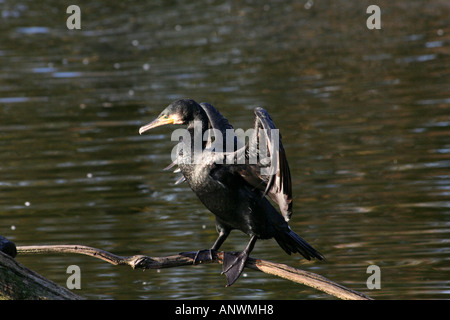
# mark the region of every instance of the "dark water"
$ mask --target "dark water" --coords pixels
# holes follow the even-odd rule
[[[101,248],[120,255],[162,256],[209,247],[217,237],[213,218],[186,185],[173,186],[176,176],[162,170],[170,161],[172,128],[162,128],[139,137],[138,127],[151,120],[172,101],[183,96],[213,103],[238,128],[248,129],[253,123],[252,107],[265,106],[282,133],[294,183],[294,214],[290,225],[328,258],[327,262],[306,262],[297,256],[287,256],[273,240],[258,242],[252,256],[309,270],[378,299],[448,299],[450,291],[450,58],[449,1],[376,1],[381,8],[381,30],[369,30],[366,26],[368,1],[273,1],[264,5],[259,1],[90,1],[80,1],[82,30],[68,30],[66,25],[68,1],[24,1],[0,0],[0,233],[20,245],[57,244],[81,244]],[[140,271],[111,265],[89,257],[70,255],[18,256],[20,262],[64,286],[69,264],[81,266],[82,289],[76,292],[91,299],[329,299],[326,294],[250,270],[232,287],[226,288],[219,264],[170,269]],[[381,267],[381,289],[369,290],[366,285],[368,265]],[[226,250],[242,250],[249,238],[236,230],[222,248]]]

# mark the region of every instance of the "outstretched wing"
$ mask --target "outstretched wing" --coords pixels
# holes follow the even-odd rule
[[[254,109],[255,116],[254,129],[253,134],[249,142],[246,146],[246,164],[235,167],[237,171],[252,186],[262,191],[264,196],[269,196],[273,201],[277,203],[284,218],[287,222],[292,214],[292,187],[290,171],[285,152],[279,132],[267,111],[260,107]]]
[[[183,174],[181,174],[178,179],[174,184],[177,185],[185,181],[186,180]],[[177,163],[175,159],[170,165],[163,169],[164,170],[169,170],[174,167]],[[172,172],[176,173],[180,173],[180,169],[178,168],[177,168]]]
[[[209,135],[207,141],[206,148],[211,148],[213,144],[212,134],[215,130],[215,134],[220,134],[220,138],[222,139],[222,145],[220,151],[225,151],[227,148],[227,142],[226,138],[228,137],[227,130],[233,130],[233,126],[229,122],[214,106],[208,103],[203,102],[199,104],[203,109],[207,115],[209,122],[209,129],[214,129],[208,131]],[[233,142],[233,151],[235,150],[237,141],[235,136],[233,136],[234,141]],[[214,139],[219,138],[215,136]]]
[[[208,117],[210,124],[211,127],[219,130],[225,134],[225,130],[229,129],[233,129],[232,125],[229,122],[215,107],[208,103],[202,102],[200,105],[206,113]]]

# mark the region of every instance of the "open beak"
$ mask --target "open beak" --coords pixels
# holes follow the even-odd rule
[[[148,124],[143,126],[139,129],[139,133],[140,135],[146,131],[156,127],[169,124],[173,124],[174,123],[174,119],[169,117],[167,119],[165,116],[161,116]]]

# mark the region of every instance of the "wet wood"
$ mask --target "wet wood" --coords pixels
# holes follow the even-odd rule
[[[22,265],[11,256],[0,251],[0,300],[78,300],[82,299],[81,297],[64,288]]]

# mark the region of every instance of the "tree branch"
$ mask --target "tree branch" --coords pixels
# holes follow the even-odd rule
[[[16,251],[20,254],[72,253],[81,254],[94,257],[105,261],[114,265],[127,265],[135,269],[157,269],[193,265],[193,263],[196,252],[190,252],[164,257],[150,257],[142,255],[137,255],[126,257],[119,256],[103,250],[91,247],[79,245],[45,245],[41,246],[18,246]],[[364,294],[347,288],[332,281],[320,275],[310,272],[298,269],[285,265],[259,259],[249,258],[246,263],[246,267],[283,278],[288,280],[308,286],[324,292],[340,299],[351,300],[371,300],[371,298]],[[223,263],[223,252],[219,251],[213,251],[211,260],[202,261],[202,263]]]

